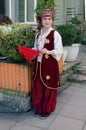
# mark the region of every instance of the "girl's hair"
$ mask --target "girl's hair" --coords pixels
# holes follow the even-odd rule
[[[0,15],[0,25],[7,24],[13,24],[12,20],[7,16]]]

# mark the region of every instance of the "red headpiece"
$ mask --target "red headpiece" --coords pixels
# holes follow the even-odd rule
[[[42,12],[42,17],[53,17],[54,15],[54,11],[50,9],[44,9]]]

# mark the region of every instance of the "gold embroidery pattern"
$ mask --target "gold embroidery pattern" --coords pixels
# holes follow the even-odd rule
[[[42,82],[44,86],[50,89],[57,90],[59,88],[54,88],[50,86],[46,85],[42,78],[41,73],[41,64],[40,67],[40,77]]]
[[[48,76],[47,74],[46,79],[49,80],[50,78],[49,74]]]
[[[45,57],[47,60],[49,57],[49,55],[46,54]]]
[[[45,40],[45,44],[49,44],[50,42],[50,40],[46,38]]]
[[[37,73],[38,66],[38,62],[36,62],[36,73],[34,73],[34,78],[32,82],[33,83],[35,81]]]

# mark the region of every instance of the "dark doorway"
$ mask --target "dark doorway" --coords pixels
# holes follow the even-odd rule
[[[5,13],[5,0],[0,0],[0,15],[4,15]]]

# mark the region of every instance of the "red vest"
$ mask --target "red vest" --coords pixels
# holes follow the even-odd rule
[[[42,60],[40,64],[40,78],[45,87],[47,87],[51,89],[57,89],[60,85],[60,80],[59,69],[57,60],[54,58],[52,57],[54,56],[43,54]],[[49,50],[53,50],[54,48],[54,30],[52,30],[48,35],[45,40],[44,48],[47,48]],[[37,60],[36,62],[33,70],[34,72],[34,80],[33,80],[34,82],[37,74],[36,70],[37,72],[37,68],[38,64],[37,66]]]

